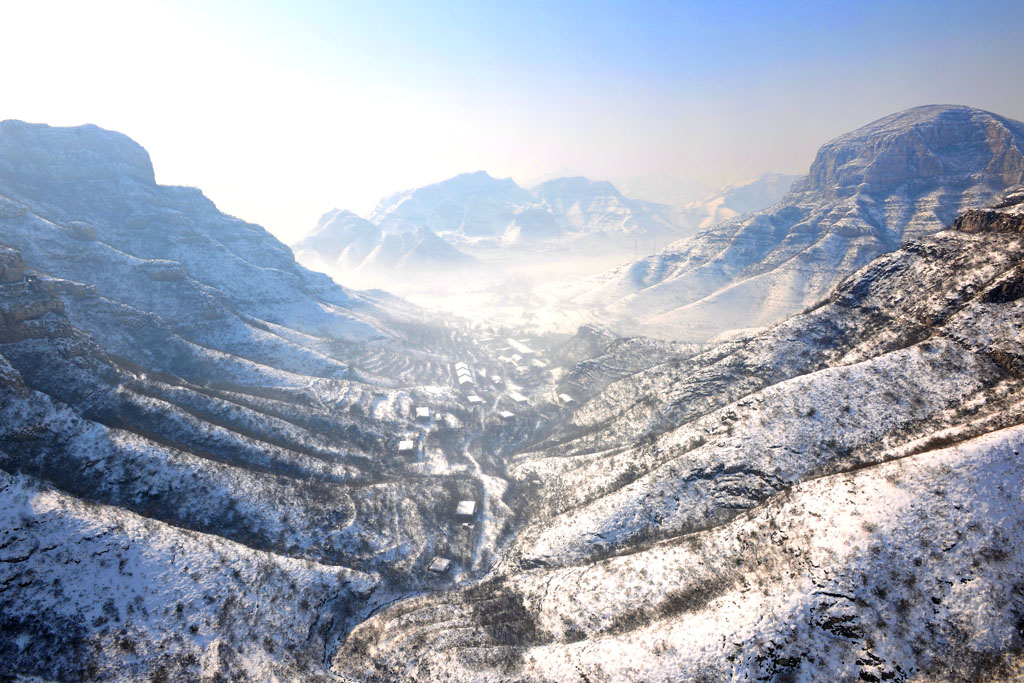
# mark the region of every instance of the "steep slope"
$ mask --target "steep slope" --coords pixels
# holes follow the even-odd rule
[[[156,185],[147,152],[124,136],[92,126],[56,128],[13,121],[0,122],[0,193],[4,198],[4,240],[38,268],[47,266],[47,253],[73,252],[51,274],[96,285],[100,293],[115,292],[116,299],[151,310],[158,308],[136,299],[136,288],[121,285],[127,278],[125,270],[148,268],[151,276],[175,283],[174,291],[197,291],[221,300],[221,307],[278,324],[285,320],[304,333],[330,331],[335,337],[361,339],[387,334],[386,314],[375,301],[341,288],[296,264],[288,248],[259,227],[222,214],[197,189]],[[31,219],[44,219],[48,227]]]
[[[701,348],[677,346],[669,357],[651,353],[649,364],[609,383],[606,374],[562,429],[515,458],[511,473],[528,492],[530,518],[487,581],[465,589],[401,602],[359,625],[333,659],[335,671],[356,679],[398,675],[423,680],[442,675],[471,680],[738,679],[785,680],[1014,680],[1024,672],[1024,589],[1018,568],[1024,549],[1021,465],[1024,448],[1024,338],[1024,223],[1017,208],[1005,206],[984,220],[968,213],[954,230],[911,241],[850,276],[823,305],[758,334]],[[618,367],[636,351],[589,330],[566,350],[595,349],[598,367]],[[595,369],[579,363],[559,388],[580,391]]]
[[[708,229],[657,254],[584,281],[564,292],[569,301],[582,308],[601,308],[605,315],[622,321],[620,327],[696,342],[727,330],[772,324],[823,298],[839,280],[881,254],[897,248],[906,239],[940,230],[966,209],[987,205],[999,192],[1024,180],[1024,125],[983,111],[959,106],[925,106],[892,115],[827,143],[820,149],[806,179],[797,183],[778,205],[754,215]]]

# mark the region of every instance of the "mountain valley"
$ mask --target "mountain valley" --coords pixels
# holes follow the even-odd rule
[[[337,269],[323,274],[305,267],[269,231],[220,212],[198,189],[157,184],[148,152],[125,136],[93,126],[62,128],[12,121],[0,122],[0,633],[0,680],[867,680],[1014,680],[1024,675],[1024,218],[1024,125],[967,107],[924,107],[893,115],[823,145],[810,171],[776,204],[748,215],[725,216],[775,198],[792,179],[770,175],[693,213],[695,236],[667,206],[627,199],[611,185],[574,177],[552,180],[530,191],[478,172],[389,198],[368,220],[335,209],[297,249]],[[525,291],[518,315],[439,315],[381,289],[354,290],[342,275],[407,271],[413,282],[535,259],[538,272],[575,251],[602,249],[617,260],[642,238],[675,243],[651,256],[578,280],[569,262],[550,283],[564,307],[527,315],[539,302]],[[544,315],[562,320],[561,331],[540,332]]]

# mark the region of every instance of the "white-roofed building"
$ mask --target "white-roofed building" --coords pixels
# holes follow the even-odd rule
[[[508,338],[507,342],[512,349],[523,356],[533,356],[536,352],[525,344],[512,338]]]
[[[509,398],[513,401],[518,404],[523,404],[528,402],[528,398],[516,391],[509,392]]]
[[[471,519],[475,516],[477,507],[476,501],[472,500],[463,500],[458,503],[456,511],[456,517],[462,519]]]
[[[451,565],[451,560],[440,557],[434,557],[427,568],[428,571],[435,574],[443,574],[447,572]]]

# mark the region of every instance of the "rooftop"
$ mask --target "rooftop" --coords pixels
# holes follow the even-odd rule
[[[434,557],[427,569],[432,573],[441,574],[445,573],[451,567],[451,560],[440,557]]]

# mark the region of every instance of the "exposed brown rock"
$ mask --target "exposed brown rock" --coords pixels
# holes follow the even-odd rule
[[[978,233],[987,232],[991,233],[1024,232],[1024,215],[1005,213],[993,210],[970,210],[959,216],[954,222],[952,229],[967,233]]]
[[[20,253],[13,249],[5,247],[0,247],[0,282],[5,283],[18,282],[22,280],[24,276],[24,265],[21,258]]]

